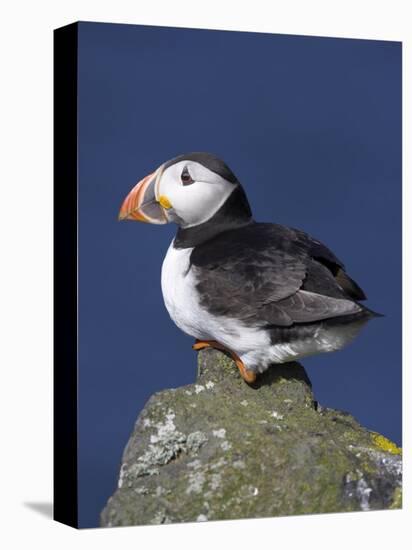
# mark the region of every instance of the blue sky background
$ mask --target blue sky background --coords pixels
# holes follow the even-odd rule
[[[196,150],[213,152],[225,160],[244,185],[256,219],[298,227],[324,242],[345,262],[348,272],[367,291],[369,307],[387,315],[370,323],[353,345],[340,352],[308,358],[303,363],[313,383],[315,395],[322,405],[349,411],[365,426],[401,443],[401,44],[393,42],[336,39],[109,24],[80,23],[79,34],[79,510],[81,527],[98,527],[99,514],[116,485],[121,456],[139,412],[153,392],[194,382],[197,363],[191,340],[176,328],[164,308],[160,286],[161,263],[175,231],[174,225],[160,226],[116,221],[120,203],[134,184],[163,162],[179,154]]]

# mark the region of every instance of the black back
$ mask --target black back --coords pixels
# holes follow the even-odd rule
[[[210,313],[242,319],[255,326],[290,326],[295,323],[310,323],[325,319],[355,314],[368,311],[356,301],[364,298],[363,292],[345,273],[343,265],[328,248],[305,233],[282,225],[250,222],[242,227],[222,232],[195,247],[191,254],[191,268],[195,272],[200,302]]]

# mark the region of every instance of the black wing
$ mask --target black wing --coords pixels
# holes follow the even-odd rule
[[[316,262],[321,264],[327,268],[333,275],[339,285],[348,296],[356,300],[366,300],[367,298],[362,289],[358,286],[356,282],[352,280],[346,272],[344,264],[324,245],[319,241],[302,231],[293,228],[297,240],[304,246],[308,253]]]
[[[223,315],[243,319],[253,319],[254,323],[262,325],[269,324],[288,326],[294,323],[310,322],[359,312],[362,308],[353,300],[365,295],[345,273],[343,265],[329,249],[303,232],[275,224],[253,223],[242,228],[226,232],[194,248],[191,255],[191,264],[197,277],[197,288],[202,306],[215,315]]]

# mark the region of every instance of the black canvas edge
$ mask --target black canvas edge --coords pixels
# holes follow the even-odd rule
[[[77,293],[77,142],[77,80],[78,58],[78,23],[54,30],[54,59],[53,63],[54,75],[54,153],[54,196],[53,200],[54,216],[54,241],[53,245],[54,259],[54,310],[54,350],[53,355],[54,367],[53,388],[54,392],[53,407],[54,421],[53,432],[54,476],[53,487],[54,497],[53,514],[54,520],[78,528],[78,476],[77,443],[78,439],[77,390],[78,375],[77,366],[77,326],[78,320]]]

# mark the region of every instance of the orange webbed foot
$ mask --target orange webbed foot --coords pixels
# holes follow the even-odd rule
[[[249,384],[254,383],[256,380],[256,372],[247,369],[244,364],[239,357],[235,354],[233,354],[233,358],[237,367],[238,367],[241,376],[242,376],[243,380]]]
[[[256,373],[253,371],[247,369],[242,361],[238,355],[221,344],[219,342],[211,340],[196,340],[195,344],[193,344],[192,348],[197,351],[207,348],[211,347],[219,350],[227,352],[232,358],[239,370],[239,372],[244,381],[250,384],[256,381]]]
[[[192,346],[192,349],[196,351],[197,351],[210,347],[216,347],[217,342],[213,341],[209,341],[197,340],[196,341]]]

